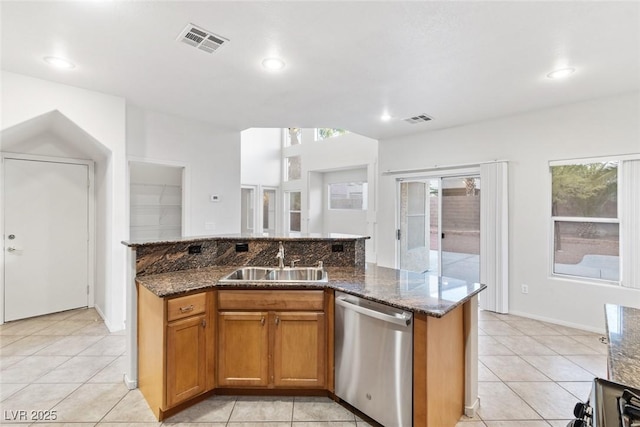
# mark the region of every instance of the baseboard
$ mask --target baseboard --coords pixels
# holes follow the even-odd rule
[[[465,406],[464,415],[470,418],[474,418],[480,405],[480,399],[479,396],[471,406]]]
[[[512,310],[508,313],[517,316],[527,318],[544,322],[586,331],[592,332],[600,334],[606,334],[605,330],[600,328],[585,326],[585,325],[568,322],[552,318],[545,317],[523,312],[515,311]]]
[[[102,319],[104,321],[105,325],[111,333],[117,332],[121,331],[125,329],[125,325],[124,324],[120,325],[113,325],[106,317],[101,309],[98,305],[94,305],[94,307],[93,307]]]
[[[138,387],[137,382],[138,381],[130,380],[129,378],[125,373],[123,376],[123,380],[126,387],[130,390],[136,389]]]

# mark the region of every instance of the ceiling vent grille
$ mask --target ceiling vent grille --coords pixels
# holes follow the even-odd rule
[[[228,42],[230,40],[203,29],[190,23],[185,28],[180,34],[178,38],[182,42],[199,49],[208,53],[212,53],[214,52]]]
[[[424,122],[428,122],[432,120],[432,117],[426,115],[426,114],[423,114],[416,116],[405,119],[403,120],[411,124],[415,124]]]

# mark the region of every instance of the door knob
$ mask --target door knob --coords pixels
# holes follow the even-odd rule
[[[14,247],[8,247],[7,251],[10,252],[14,252],[18,249]]]

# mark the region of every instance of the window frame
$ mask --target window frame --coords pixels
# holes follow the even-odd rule
[[[302,209],[302,190],[291,190],[285,192],[286,196],[285,198],[286,208],[286,231],[288,234],[297,233],[301,233],[303,228]],[[300,230],[291,230],[291,213],[298,213],[300,216]],[[298,193],[300,198],[300,210],[292,209],[291,202],[291,195],[294,193]]]
[[[283,181],[286,182],[298,181],[302,179],[302,155],[298,154],[294,154],[296,155],[284,156],[283,169],[283,177],[284,177]],[[300,172],[300,176],[296,178],[290,178],[290,159],[298,158],[299,160]]]
[[[327,184],[327,210],[332,211],[351,211],[360,212],[368,210],[368,181],[351,181],[349,182],[332,182]],[[358,208],[337,208],[331,207],[331,203],[332,199],[331,194],[331,185],[345,185],[360,185],[362,189],[362,207]]]
[[[345,135],[349,133],[349,131],[345,129],[331,128],[314,128],[314,141],[318,142],[323,141],[329,140],[337,137]],[[319,130],[322,129],[331,129],[335,131],[343,131],[342,133],[326,138],[320,138],[320,134]]]
[[[623,256],[622,249],[624,234],[623,230],[622,211],[623,197],[622,197],[624,185],[622,177],[622,171],[624,163],[624,157],[611,156],[610,157],[574,159],[558,161],[550,161],[548,170],[549,176],[549,195],[548,199],[549,203],[548,209],[550,221],[549,222],[549,263],[548,268],[550,277],[555,279],[576,280],[596,284],[622,286],[623,268]],[[618,280],[613,280],[563,273],[557,273],[555,270],[555,247],[556,229],[555,225],[560,222],[581,223],[618,224]],[[616,217],[600,217],[556,216],[552,215],[553,195],[553,177],[552,168],[558,166],[581,165],[596,163],[604,163],[606,162],[616,162],[616,192]]]

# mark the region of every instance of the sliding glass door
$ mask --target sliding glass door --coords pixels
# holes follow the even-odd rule
[[[480,178],[475,176],[455,177],[442,178],[441,205],[442,218],[441,229],[441,275],[465,280],[469,282],[479,282],[480,226]]]
[[[458,176],[454,177],[438,177],[403,180],[399,182],[399,217],[397,233],[399,262],[400,269],[461,279],[473,282],[479,282],[480,216],[480,180],[478,176]]]

